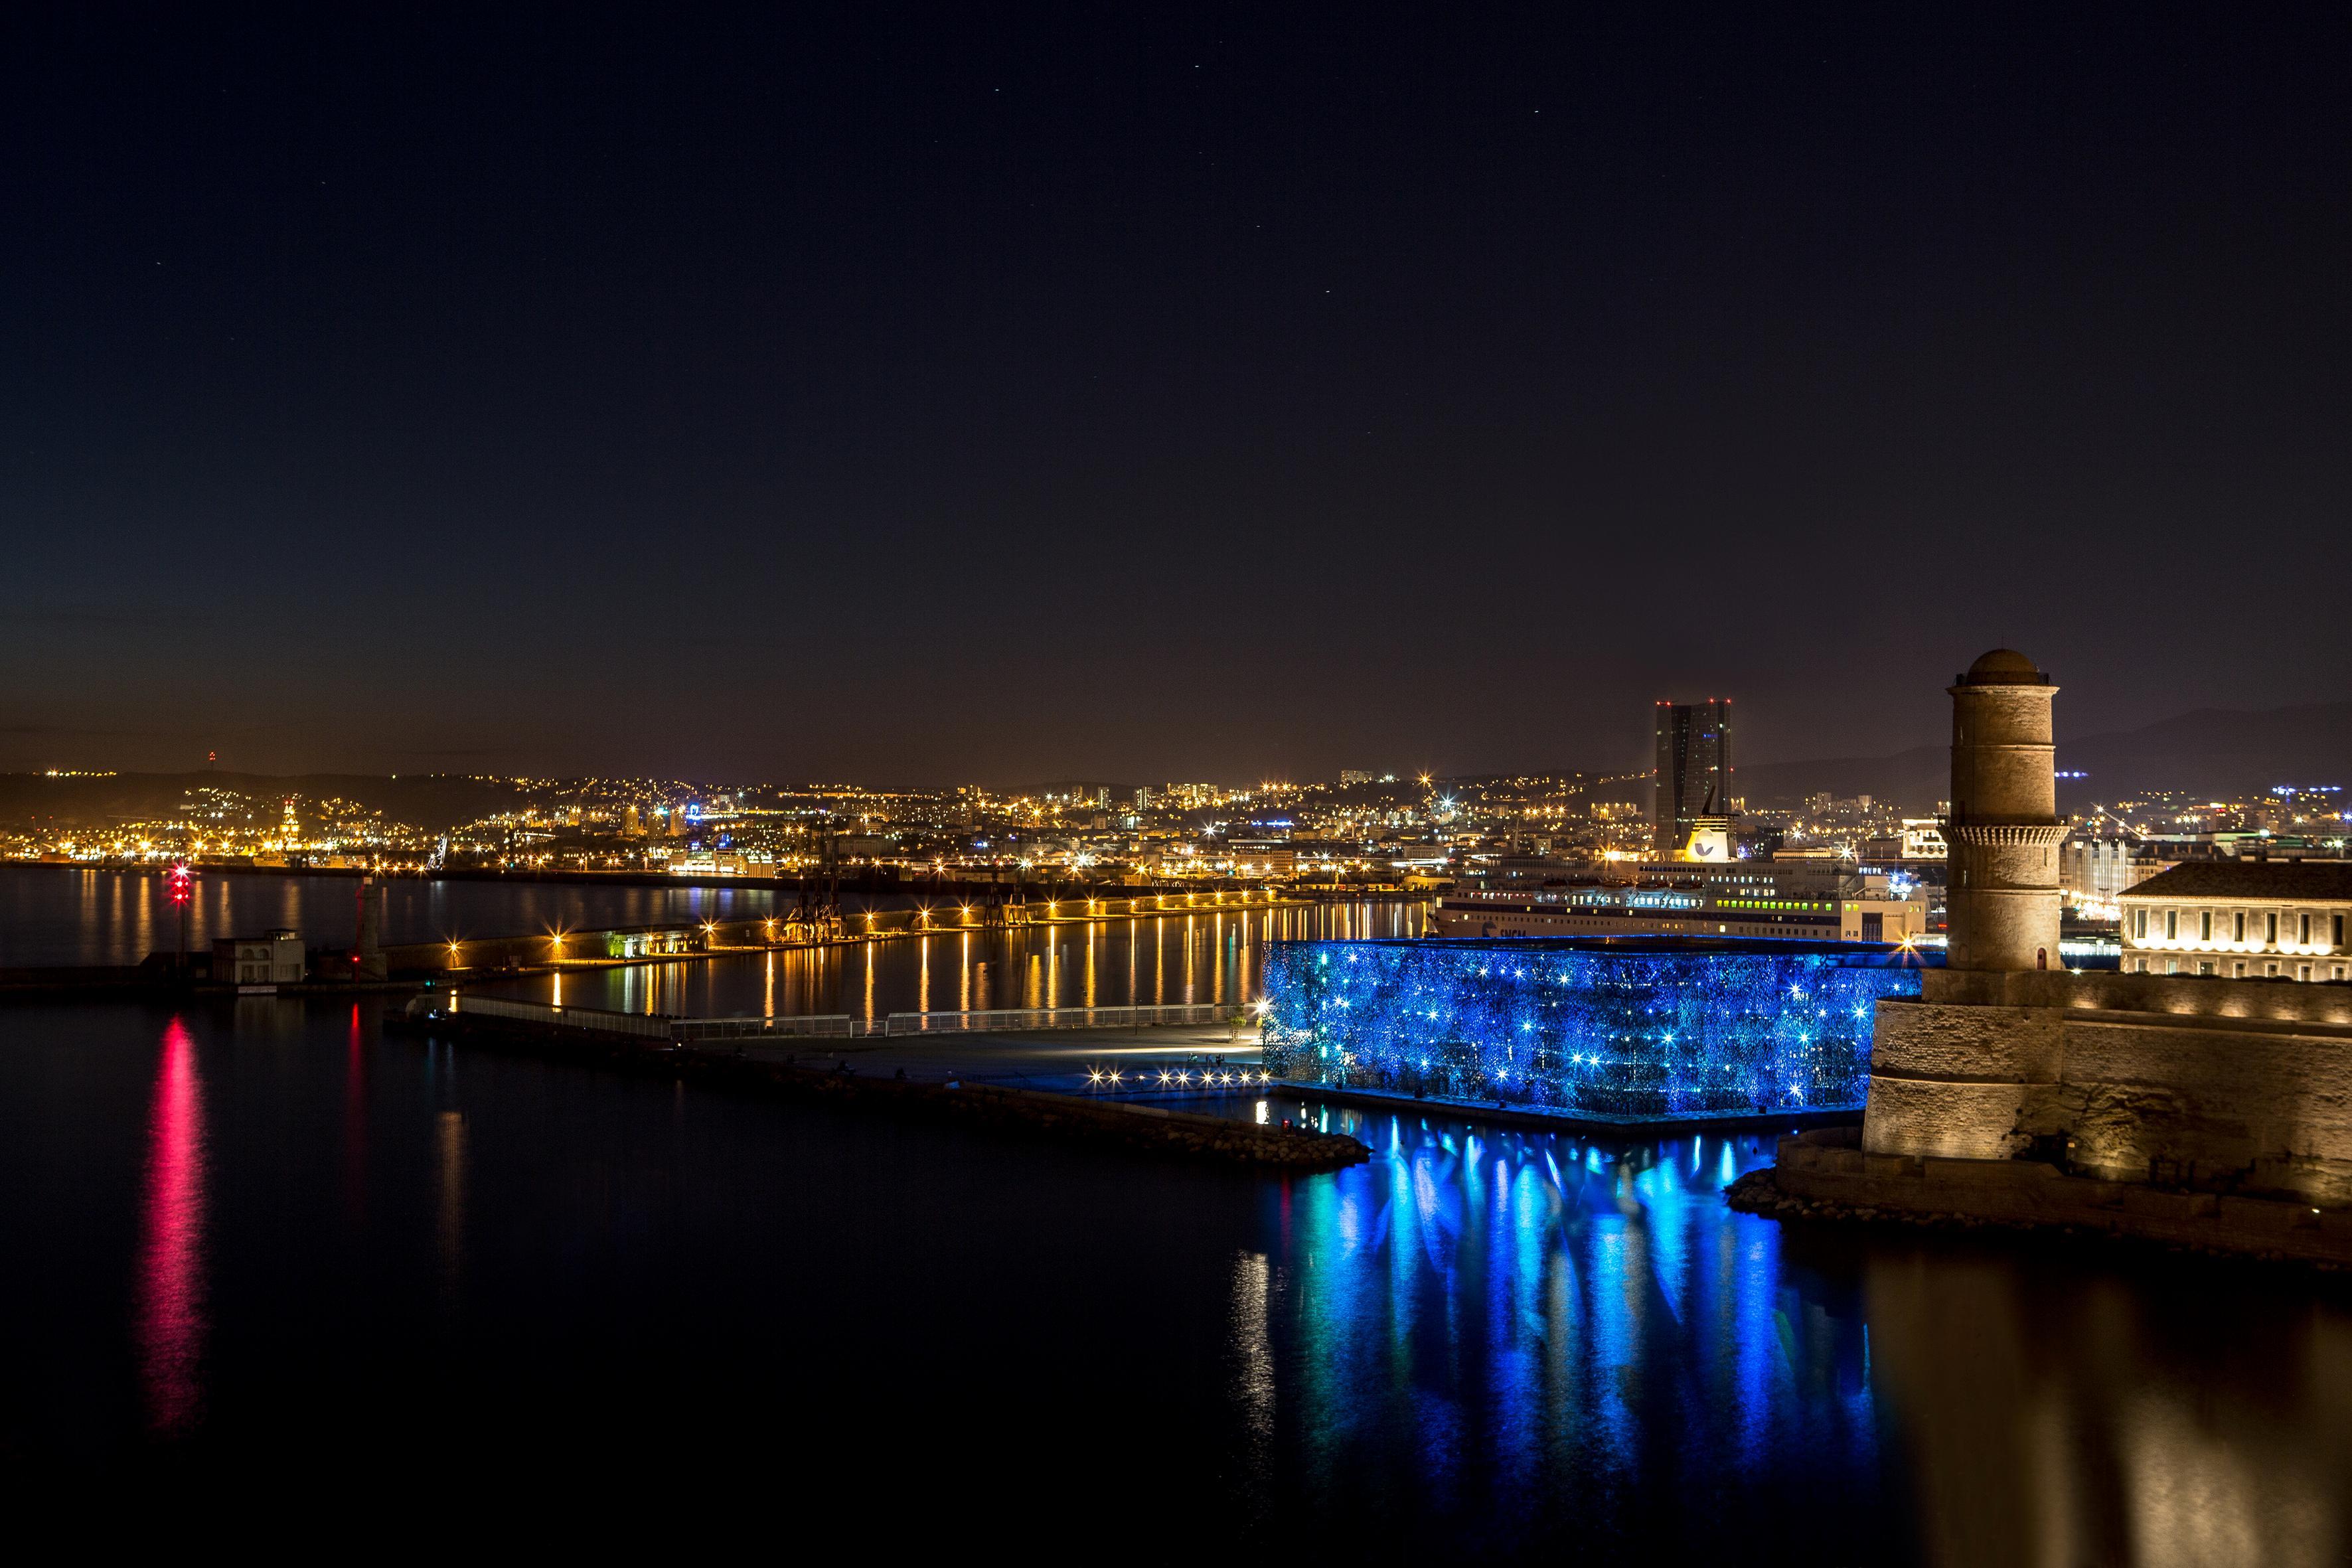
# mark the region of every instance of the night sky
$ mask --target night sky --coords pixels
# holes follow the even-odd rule
[[[1654,698],[1737,698],[1745,761],[1873,753],[1938,739],[1950,675],[1989,646],[2021,646],[2058,675],[2062,728],[2087,734],[2213,705],[2254,708],[2343,697],[2351,663],[2351,20],[2346,6],[2026,11],[1994,24],[1970,8],[1234,8],[768,7],[733,23],[677,8],[212,14],[54,5],[0,21],[1,767],[365,769],[1006,783],[1643,765]]]

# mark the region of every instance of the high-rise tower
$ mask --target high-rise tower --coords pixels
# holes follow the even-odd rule
[[[1730,701],[1712,699],[1703,704],[1680,704],[1660,701],[1656,706],[1655,795],[1653,814],[1654,851],[1660,860],[1673,858],[1688,843],[1699,818],[1725,816],[1730,810],[1732,774]]]
[[[1948,846],[1948,967],[1955,970],[2010,971],[2058,968],[2061,907],[2057,847],[2067,830],[2055,813],[2053,699],[2057,689],[2030,658],[2011,649],[1996,649],[1980,657],[1948,691],[1953,700],[1950,817],[1945,831]]]

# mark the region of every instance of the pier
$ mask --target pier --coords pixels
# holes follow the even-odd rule
[[[690,1081],[755,1095],[812,1099],[858,1110],[949,1122],[1004,1133],[1299,1174],[1339,1170],[1370,1159],[1368,1147],[1352,1136],[1110,1097],[1026,1087],[1026,1083],[1085,1082],[1087,1061],[1116,1057],[1190,1059],[1213,1053],[1227,1042],[1195,1026],[1131,1023],[1123,1039],[1100,1026],[1055,1031],[934,1031],[916,1026],[854,1034],[829,1032],[853,1019],[778,1019],[779,1030],[748,1030],[765,1020],[692,1020],[547,1006],[488,998],[418,997],[386,1019],[387,1029]],[[1104,1008],[1096,1014],[1188,1012],[1199,1009]]]

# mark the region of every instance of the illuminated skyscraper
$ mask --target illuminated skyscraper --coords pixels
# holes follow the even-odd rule
[[[1690,840],[1701,818],[1727,816],[1730,812],[1732,766],[1730,700],[1711,699],[1703,704],[1680,704],[1660,701],[1656,706],[1655,797],[1653,814],[1654,854],[1661,860],[1673,859]]]

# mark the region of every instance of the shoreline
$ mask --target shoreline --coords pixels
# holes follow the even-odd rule
[[[2352,1209],[2322,1209],[2293,1197],[2184,1191],[2069,1174],[2050,1164],[2028,1161],[1956,1159],[1864,1153],[1856,1129],[1836,1127],[1780,1139],[1774,1164],[1746,1173],[1724,1191],[1734,1209],[1775,1218],[1902,1225],[1941,1229],[1996,1229],[2069,1237],[2084,1235],[2265,1261],[2298,1263],[2327,1270],[2352,1270]]]

